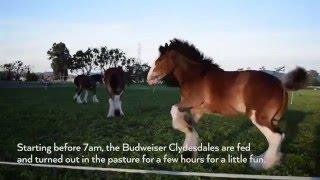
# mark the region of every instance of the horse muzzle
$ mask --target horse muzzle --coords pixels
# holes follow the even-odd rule
[[[120,110],[119,109],[115,109],[114,111],[114,115],[117,117],[120,117],[121,115]]]

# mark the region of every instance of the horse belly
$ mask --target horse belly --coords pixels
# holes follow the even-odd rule
[[[236,110],[233,106],[226,104],[210,104],[212,105],[208,105],[206,109],[207,109],[206,113],[211,114],[222,116],[233,116],[239,113],[240,112]]]

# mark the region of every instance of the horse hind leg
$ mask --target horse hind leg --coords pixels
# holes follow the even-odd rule
[[[93,93],[92,100],[94,103],[99,103],[99,101],[96,95],[96,89],[93,89]]]
[[[73,97],[74,101],[76,101],[77,100],[79,88],[77,86],[75,92],[76,92],[74,96]]]
[[[279,165],[282,154],[280,151],[281,147],[281,144],[284,138],[284,133],[281,133],[278,127],[278,120],[270,118],[267,118],[267,116],[262,116],[255,113],[257,112],[253,110],[251,115],[250,118],[253,123],[262,133],[265,137],[268,143],[268,148],[264,153],[259,156],[250,156],[250,164],[253,169],[258,170],[268,169],[274,166],[275,165]],[[262,122],[267,122],[262,125],[261,121]]]
[[[172,122],[173,128],[178,130],[184,133],[185,134],[185,138],[183,146],[184,151],[182,152],[183,157],[187,158],[188,157],[195,157],[197,152],[195,150],[191,151],[190,149],[193,149],[197,147],[198,145],[198,134],[194,128],[193,129],[192,124],[191,122],[188,122],[187,118],[186,120],[187,112],[181,112],[178,107],[177,105],[173,105],[171,109]]]
[[[78,104],[82,104],[81,96],[82,90],[81,86],[79,89],[81,90],[78,90],[77,94],[77,98],[76,99]]]
[[[85,93],[83,101],[84,99],[84,103],[88,103],[88,92],[89,94],[88,90],[85,90]]]

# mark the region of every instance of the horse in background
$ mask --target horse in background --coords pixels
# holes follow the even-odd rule
[[[218,114],[228,116],[239,114],[245,114],[265,137],[269,145],[265,153],[257,157],[252,157],[252,162],[250,159],[250,166],[257,170],[270,168],[275,165],[280,163],[281,154],[280,150],[282,142],[284,138],[284,133],[280,131],[279,122],[283,115],[287,109],[288,99],[288,91],[301,89],[305,86],[307,79],[307,74],[305,69],[299,67],[285,75],[282,80],[264,72],[251,70],[243,71],[225,71],[216,64],[213,63],[211,59],[206,57],[193,45],[185,41],[174,39],[164,46],[159,47],[160,54],[154,65],[150,70],[147,77],[147,81],[149,85],[154,85],[169,76],[174,78],[180,88],[180,102],[172,106],[171,110],[172,122],[173,128],[185,133],[184,150],[183,156],[195,156],[198,143],[198,135],[193,126],[198,123],[203,114]]]
[[[79,75],[74,79],[74,83],[76,86],[76,93],[73,98],[77,103],[82,104],[84,101],[84,103],[88,103],[88,94],[90,90],[93,93],[92,100],[95,103],[99,103],[99,101],[96,95],[96,89],[97,83],[98,81],[101,85],[103,83],[101,74],[96,74],[94,75]],[[81,94],[83,91],[83,90],[85,91],[85,94],[82,102],[81,98]]]
[[[116,67],[118,68],[111,68],[107,69],[104,73],[104,82],[107,89],[108,94],[109,98],[108,100],[109,104],[109,108],[107,117],[115,117],[124,116],[124,114],[122,108],[122,100],[121,102],[122,97],[125,87],[125,74],[121,67]]]

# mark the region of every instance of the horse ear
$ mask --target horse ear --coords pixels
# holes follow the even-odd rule
[[[164,47],[162,46],[159,47],[159,52],[162,54],[164,51]]]

